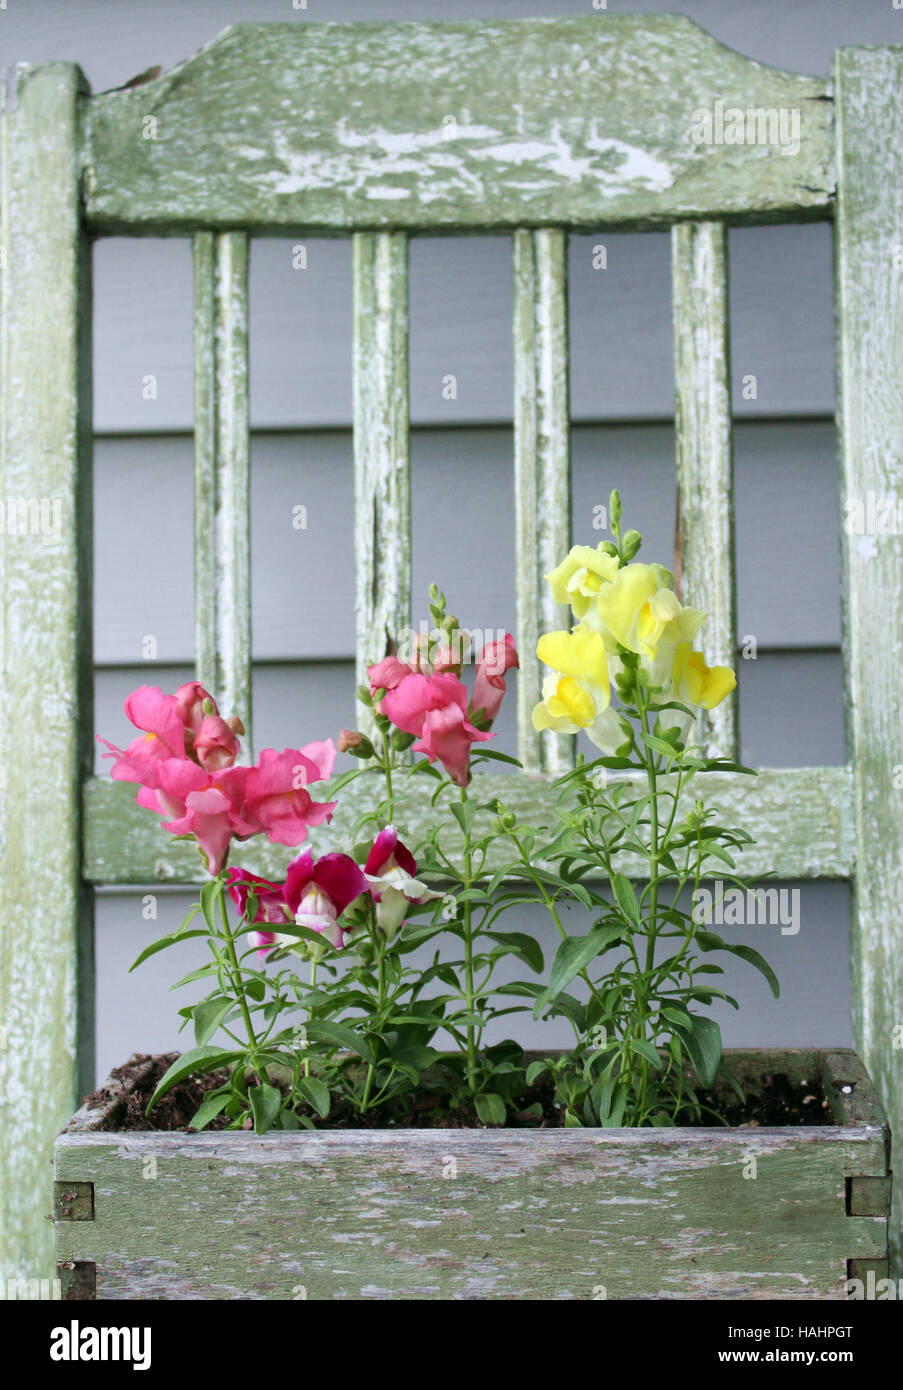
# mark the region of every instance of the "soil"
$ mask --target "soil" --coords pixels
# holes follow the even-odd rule
[[[111,1077],[121,1083],[122,1091],[113,1092],[105,1086],[86,1097],[82,1103],[92,1109],[102,1109],[115,1099],[120,1101],[98,1128],[111,1131],[186,1131],[206,1092],[224,1083],[226,1072],[191,1078],[177,1085],[157,1103],[149,1118],[144,1110],[160,1079],[179,1054],[171,1053],[155,1056],[136,1054],[123,1066],[112,1070]],[[744,1103],[731,1090],[698,1091],[699,1100],[710,1110],[701,1123],[710,1126],[721,1123],[738,1128],[835,1124],[834,1117],[817,1079],[802,1086],[783,1074],[763,1075],[755,1085],[748,1087]],[[338,1103],[326,1121],[316,1118],[317,1129],[384,1128],[485,1128],[471,1107],[439,1110],[435,1096],[425,1093],[394,1112],[361,1117],[345,1102]],[[508,1117],[508,1128],[550,1128],[562,1126],[562,1114],[554,1103],[551,1079],[544,1075],[519,1098],[520,1114]],[[226,1129],[229,1120],[220,1115],[205,1128],[209,1131]],[[526,1113],[538,1105],[540,1113]]]

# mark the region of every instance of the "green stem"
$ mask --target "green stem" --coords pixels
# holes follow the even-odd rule
[[[378,977],[377,1027],[382,1028],[382,1017],[386,1003],[385,954],[385,941],[378,927],[371,925],[371,939],[373,940],[376,953]],[[368,1067],[360,1108],[360,1114],[365,1113],[369,1106],[373,1082],[375,1074],[375,1063],[371,1062]]]
[[[317,960],[312,955],[310,963],[310,989],[316,988],[317,968]],[[304,1063],[304,1073],[306,1078],[310,1078],[310,1058],[306,1055]],[[307,1014],[309,1023],[312,1019],[313,1007],[308,1007]]]
[[[647,1039],[649,980],[654,969],[658,919],[659,856],[660,850],[656,753],[644,742],[644,759],[650,796],[650,845],[648,858],[650,878],[648,906],[648,925],[645,975],[642,996],[638,1001],[640,1008],[639,1021],[640,1035],[643,1040]],[[637,704],[642,731],[648,735],[649,731],[646,699],[637,680]],[[648,1077],[649,1063],[644,1059],[641,1064],[642,1078],[639,1124],[644,1117]]]
[[[468,1016],[474,1013],[475,998],[473,952],[472,908],[469,892],[472,885],[472,852],[469,832],[465,832],[463,857],[464,869],[463,879],[465,888],[464,915],[464,955],[466,1008]],[[466,1031],[468,1074],[468,1087],[473,1094],[476,1090],[477,1034],[473,1022],[469,1020]],[[460,789],[460,802],[466,806],[468,799],[466,789],[463,785]]]
[[[253,1063],[256,1069],[259,1043],[254,1030],[242,980],[242,974],[235,947],[235,940],[229,922],[223,885],[221,883],[219,898],[225,944],[230,967],[233,988],[237,996],[252,1053]]]
[[[394,800],[392,778],[392,751],[387,732],[383,729],[382,734],[383,758],[383,768],[386,786],[387,810],[387,819],[391,823],[393,818]]]
[[[511,837],[520,855],[521,860],[542,897],[543,901],[555,924],[562,939],[566,938],[566,933],[557,911],[555,904],[547,892],[545,886],[539,878],[533,875],[529,858],[517,835],[512,832]],[[581,978],[588,986],[592,995],[598,999],[601,1007],[602,1002],[596,990],[589,977],[587,969],[583,968],[579,973]],[[581,1042],[581,1033],[574,1020],[570,1020],[577,1042]]]

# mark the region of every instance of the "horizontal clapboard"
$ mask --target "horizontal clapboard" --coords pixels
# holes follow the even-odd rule
[[[351,431],[254,435],[251,448],[252,636],[255,661],[324,660],[353,657],[354,535]],[[754,635],[760,648],[826,648],[840,643],[838,516],[834,432],[831,422],[748,422],[735,427],[738,638]],[[142,664],[149,636],[153,660],[186,664],[193,658],[192,575],[192,442],[183,435],[137,439],[100,439],[95,448],[95,657],[100,666]],[[442,585],[462,620],[474,626],[513,629],[515,604],[512,435],[510,429],[466,429],[450,431],[415,430],[412,439],[413,606],[415,619],[425,615],[426,589],[433,579]],[[573,480],[572,528],[575,539],[593,543],[604,534],[593,527],[613,485],[622,490],[629,523],[638,522],[644,534],[644,555],[670,564],[673,548],[675,490],[672,429],[667,425],[577,426],[572,432]]]
[[[352,277],[350,241],[298,238],[252,241],[249,265],[251,424],[258,429],[349,427],[352,414]],[[733,411],[737,416],[826,415],[834,410],[834,384],[830,226],[814,224],[733,229],[729,235]],[[511,238],[503,237],[414,238],[410,251],[411,420],[416,426],[511,422],[513,353],[512,344],[513,281]],[[148,433],[191,428],[193,416],[192,257],[188,238],[110,238],[95,243],[95,428],[101,432]],[[670,309],[670,253],[667,233],[620,234],[602,232],[570,238],[568,260],[570,292],[571,418],[576,421],[666,418],[673,414],[674,392]]]

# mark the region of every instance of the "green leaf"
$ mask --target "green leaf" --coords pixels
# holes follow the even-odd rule
[[[187,974],[174,984],[170,986],[170,990],[175,990],[200,979],[207,978],[215,974],[217,970],[217,963],[212,961],[205,965]]]
[[[641,921],[639,904],[632,883],[623,873],[618,872],[613,875],[611,880],[613,892],[619,907],[629,921],[637,930],[641,929]]]
[[[641,736],[644,743],[652,750],[659,753],[664,756],[670,761],[676,760],[678,754],[677,749],[669,742],[664,739],[642,731]]]
[[[487,759],[510,764],[521,769],[523,768],[523,764],[516,758],[499,752],[495,750],[481,748],[479,752],[476,756],[481,759]]]
[[[255,1133],[260,1134],[267,1132],[273,1126],[282,1106],[282,1094],[277,1088],[265,1083],[248,1088],[248,1097],[253,1117]]]
[[[182,931],[160,938],[142,951],[129,969],[129,974],[148,958],[160,951],[189,938],[210,935],[206,929],[194,929],[187,931]]]
[[[544,971],[544,960],[542,951],[538,942],[526,933],[487,931],[485,935],[498,942],[505,947],[508,953],[516,954],[520,958],[529,966],[538,973]]]
[[[346,1025],[334,1022],[317,1022],[306,1024],[307,1037],[312,1041],[325,1043],[329,1046],[343,1048],[356,1054],[369,1064],[375,1060],[368,1045],[360,1034]]]
[[[224,1109],[230,1098],[230,1092],[226,1090],[221,1092],[213,1092],[205,1097],[195,1115],[190,1122],[189,1128],[196,1130],[201,1130]]]
[[[452,814],[458,823],[465,836],[469,836],[472,829],[476,812],[476,803],[469,800],[465,802],[451,802],[450,809]]]
[[[302,1077],[298,1080],[296,1088],[323,1120],[328,1117],[331,1105],[331,1099],[329,1089],[321,1080],[311,1077]]]
[[[629,1044],[631,1051],[643,1057],[653,1065],[656,1069],[661,1070],[663,1067],[662,1059],[652,1043],[644,1039],[632,1039]]]
[[[413,1045],[397,1049],[392,1055],[391,1060],[397,1064],[413,1067],[419,1071],[434,1065],[441,1058],[441,1054],[432,1047],[425,1045]]]
[[[194,1048],[183,1054],[171,1065],[157,1086],[148,1104],[146,1113],[149,1113],[159,1099],[181,1080],[194,1073],[210,1073],[219,1070],[233,1062],[238,1060],[244,1055],[241,1051],[229,1050],[208,1046]]]
[[[767,981],[775,999],[780,996],[780,984],[773,969],[759,952],[750,946],[740,943],[729,943],[715,933],[697,931],[695,939],[703,951],[724,950],[744,960],[760,971]]]
[[[213,879],[203,885],[200,894],[200,906],[204,919],[211,931],[218,934],[219,930],[216,915],[216,907],[224,889],[220,879]]]
[[[534,1060],[528,1067],[526,1073],[526,1082],[527,1086],[532,1086],[538,1077],[546,1071],[548,1065],[546,1061],[538,1060]]]
[[[566,937],[559,946],[552,964],[548,986],[541,1000],[542,1004],[552,1001],[576,975],[605,948],[623,935],[625,928],[623,924],[615,924],[592,929],[585,937]],[[539,999],[533,1015],[538,1017]]]
[[[215,996],[198,1004],[193,1011],[193,1019],[196,1043],[198,1047],[204,1046],[236,1005],[236,1001],[224,996]]]
[[[706,839],[702,841],[703,847],[703,851],[702,856],[703,860],[714,856],[718,861],[726,863],[731,869],[736,869],[736,862],[730,854],[721,846],[716,843],[711,839]]]
[[[497,1093],[485,1092],[475,1097],[475,1107],[479,1118],[484,1124],[499,1125],[505,1125],[507,1113],[505,1102]]]
[[[714,1084],[721,1058],[722,1046],[720,1028],[716,1021],[701,1015],[691,1015],[692,1030],[685,1038],[687,1052],[702,1085],[708,1087]]]

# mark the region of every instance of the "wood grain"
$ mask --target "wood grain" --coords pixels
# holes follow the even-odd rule
[[[737,667],[737,643],[728,268],[726,228],[720,222],[678,223],[672,230],[672,289],[675,368],[675,442],[681,525],[682,601],[709,614],[700,639],[708,663]],[[739,704],[736,691],[713,711],[699,711],[698,736],[711,755],[736,758],[738,752]]]
[[[383,658],[411,624],[411,510],[408,331],[408,237],[402,233],[356,234],[353,241],[354,302],[354,460],[356,611],[356,667],[358,683],[368,684],[367,667]],[[374,732],[369,716],[362,710],[356,726]]]
[[[223,717],[238,716],[244,725],[243,760],[249,760],[251,749],[251,583],[248,327],[248,239],[243,233],[201,233],[194,238],[195,356],[195,661],[197,677],[216,697]]]
[[[849,1259],[882,1261],[886,1251],[886,1221],[878,1214],[847,1214],[847,1177],[883,1178],[887,1172],[886,1131],[878,1107],[867,1120],[840,1105],[837,1126],[788,1129],[335,1131],[283,1134],[96,1133],[97,1112],[81,1112],[56,1143],[56,1181],[94,1183],[95,1220],[57,1222],[57,1259],[67,1262],[96,1262],[96,1297],[403,1300],[690,1298],[841,1299]],[[766,1069],[816,1077],[825,1066],[859,1067],[855,1056],[803,1053],[730,1053],[727,1060],[744,1076]]]
[[[53,1246],[44,1216],[49,1210],[48,1163],[55,1133],[93,1073],[93,899],[82,877],[81,783],[91,769],[93,708],[91,657],[92,537],[90,251],[80,219],[77,149],[78,105],[85,81],[75,64],[17,68],[16,109],[3,117],[2,334],[3,375],[0,438],[0,495],[7,510],[0,535],[0,1058],[0,1277],[47,1277]]]
[[[700,783],[708,805],[720,807],[726,823],[746,827],[756,840],[742,855],[745,874],[772,874],[777,878],[848,877],[852,870],[852,779],[848,767],[763,769],[757,778],[731,774],[710,774]],[[130,786],[95,777],[85,787],[85,874],[91,882],[113,883],[202,881],[203,872],[195,848],[172,840],[160,830],[158,818],[135,804]],[[499,797],[525,821],[538,826],[555,826],[556,795],[543,777],[480,773],[474,793],[484,805]],[[358,780],[339,800],[331,826],[311,831],[313,845],[351,851],[353,820],[384,795],[379,777]],[[415,840],[437,815],[428,803],[435,784],[421,777],[396,785],[396,817]],[[267,877],[278,876],[293,852],[257,839],[244,842],[241,848],[241,865]],[[453,859],[458,855],[458,832],[450,824],[444,841]],[[641,875],[649,871],[642,861],[624,858],[623,869]],[[484,809],[477,813],[477,834],[487,825],[491,813]]]
[[[892,499],[896,510],[903,492],[903,394],[900,377],[903,354],[903,200],[903,48],[839,49],[836,70],[839,181],[836,236],[837,363],[840,398],[839,441],[848,745],[854,771],[854,825],[857,872],[854,885],[851,939],[855,1036],[897,1133],[903,1134],[903,1048],[899,1034],[903,1018],[903,808],[899,708],[903,677],[903,645],[899,630],[903,599],[903,545],[899,534],[876,534],[868,529],[868,500]],[[891,1226],[894,1261],[903,1269],[903,1210],[898,1189]],[[864,512],[866,529],[860,528],[856,508]]]
[[[532,710],[541,697],[543,669],[535,651],[542,633],[572,626],[569,609],[555,603],[545,578],[567,554],[571,541],[571,471],[569,421],[569,376],[567,236],[557,228],[535,231],[519,230],[514,237],[514,439],[516,562],[518,677],[518,755],[528,772],[562,773],[574,765],[574,738],[532,728]]]
[[[724,216],[741,221],[783,221],[825,216],[833,191],[831,107],[826,82],[765,67],[730,51],[682,16],[593,15],[490,23],[235,25],[186,63],[135,90],[103,93],[85,106],[86,206],[91,225],[101,232],[165,232],[227,226],[267,234],[401,228],[415,230],[538,227],[659,226],[688,217]],[[724,98],[730,108],[799,112],[800,148],[791,158],[776,144],[694,143],[695,113]],[[156,138],[146,138],[148,116],[157,119]]]

